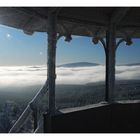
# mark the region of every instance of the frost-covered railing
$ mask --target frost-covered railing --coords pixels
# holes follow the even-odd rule
[[[39,91],[36,95],[27,106],[24,111],[19,118],[15,123],[11,129],[10,129],[9,133],[15,133],[19,132],[20,128],[22,128],[22,127],[26,122],[27,121],[29,116],[32,114],[33,114],[34,122],[34,131],[35,133],[36,129],[39,129],[39,125],[41,125],[40,122],[40,120],[38,120],[38,111],[37,113],[38,109],[37,108],[39,103],[41,103],[43,99],[44,95],[46,95],[48,90],[48,82],[46,81],[44,85]]]

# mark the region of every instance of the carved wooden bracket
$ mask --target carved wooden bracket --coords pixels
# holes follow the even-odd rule
[[[116,44],[116,50],[122,42],[125,42],[127,47],[128,46],[129,46],[133,43],[131,38],[129,37],[125,37],[127,38],[121,38]]]
[[[90,37],[91,35],[92,37],[92,41],[95,45],[99,43],[101,43],[102,46],[105,50],[106,52],[107,47],[106,42],[106,38],[105,40],[101,34],[105,30],[100,27],[97,27],[97,28],[96,32],[94,29],[94,31],[89,27],[91,26],[86,26],[88,27],[84,27],[87,31]],[[60,26],[58,27],[61,27],[61,34],[58,34],[57,39],[58,41],[63,35],[65,38],[64,40],[68,42],[70,42],[72,39],[72,35],[74,30],[80,27],[76,25],[76,24],[72,26],[66,27],[67,26],[63,23],[60,23]],[[132,33],[130,34],[129,32],[129,34],[122,30],[119,30],[122,32],[123,36],[123,37],[118,40],[120,41],[116,41],[115,49],[117,49],[122,42],[125,42],[127,46],[129,46],[133,43],[131,37],[133,33],[135,33],[135,31]]]
[[[122,42],[125,42],[127,47],[128,46],[129,46],[133,43],[131,38],[128,34],[126,35],[117,42],[116,43],[115,47],[116,45],[115,49],[117,49]],[[92,41],[95,45],[99,43],[100,42],[105,50],[107,49],[106,43],[106,39],[105,41],[102,37],[98,36],[94,36],[92,39]]]
[[[125,42],[126,44],[126,46],[130,46],[133,42],[132,41],[131,35],[132,37],[133,35],[136,31],[135,29],[132,33],[128,33],[122,29],[123,30],[120,30],[124,36],[124,37],[119,40],[116,44],[116,50],[122,42]]]
[[[57,40],[56,38],[57,42],[63,35],[61,34],[57,34]]]
[[[77,25],[73,25],[68,27],[66,27],[64,23],[62,23],[60,24],[61,28],[62,31],[61,36],[64,36],[66,38],[64,40],[68,42],[70,42],[72,39],[72,34],[73,30],[77,28]]]

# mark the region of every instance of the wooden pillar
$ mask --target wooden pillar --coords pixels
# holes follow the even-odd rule
[[[33,128],[34,126],[34,132],[37,128],[38,123],[38,119],[37,115],[38,117],[37,109],[34,110],[32,116],[33,114],[33,126],[34,124]]]
[[[48,13],[48,19],[47,23],[48,27],[48,33],[47,31],[48,35],[48,66],[47,64],[48,68],[47,72],[48,82],[48,99],[49,115],[53,116],[51,115],[55,114],[55,81],[56,75],[55,70],[56,48],[57,37],[56,28],[57,25],[56,20],[57,20],[56,16],[56,12],[52,12],[51,9]]]
[[[115,78],[115,54],[116,42],[115,29],[115,25],[113,24],[111,24],[108,29],[106,33],[106,51],[105,49],[106,55],[106,85],[105,96],[105,100],[108,102],[113,102],[114,98],[114,94]]]

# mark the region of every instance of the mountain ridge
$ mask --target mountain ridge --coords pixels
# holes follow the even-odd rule
[[[135,66],[140,65],[140,63],[132,63],[128,64],[124,64],[124,66]]]
[[[101,65],[97,63],[85,62],[77,62],[73,63],[68,63],[56,66],[59,67],[88,67],[86,66],[90,67],[88,66],[94,66]]]

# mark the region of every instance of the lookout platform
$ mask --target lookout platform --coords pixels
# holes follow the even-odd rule
[[[37,111],[38,103],[41,102],[42,98],[47,95],[49,101],[48,105],[49,107],[47,113],[43,110],[42,111],[41,116],[44,116],[43,123],[43,132],[140,132],[140,120],[139,122],[140,112],[139,110],[140,106],[139,102],[116,103],[113,98],[114,94],[115,80],[115,59],[116,51],[119,46],[122,42],[125,42],[127,47],[132,44],[132,38],[140,38],[140,8],[124,7],[65,7],[0,7],[0,24],[6,25],[12,27],[23,30],[24,33],[31,35],[35,32],[47,32],[48,36],[48,52],[47,65],[48,69],[47,74],[47,80],[42,88],[28,105],[20,117],[11,129],[10,133],[18,132],[28,117],[29,114],[33,113],[34,119],[34,132],[38,132],[40,125],[38,118],[38,113]],[[91,41],[95,44],[101,43],[101,45],[104,49],[106,58],[106,70],[105,93],[105,102],[107,103],[102,104],[79,108],[62,110],[56,110],[55,105],[55,83],[56,75],[55,71],[56,51],[57,42],[61,36],[65,36],[65,41],[70,42],[72,39],[72,35],[85,36],[91,37]]]

